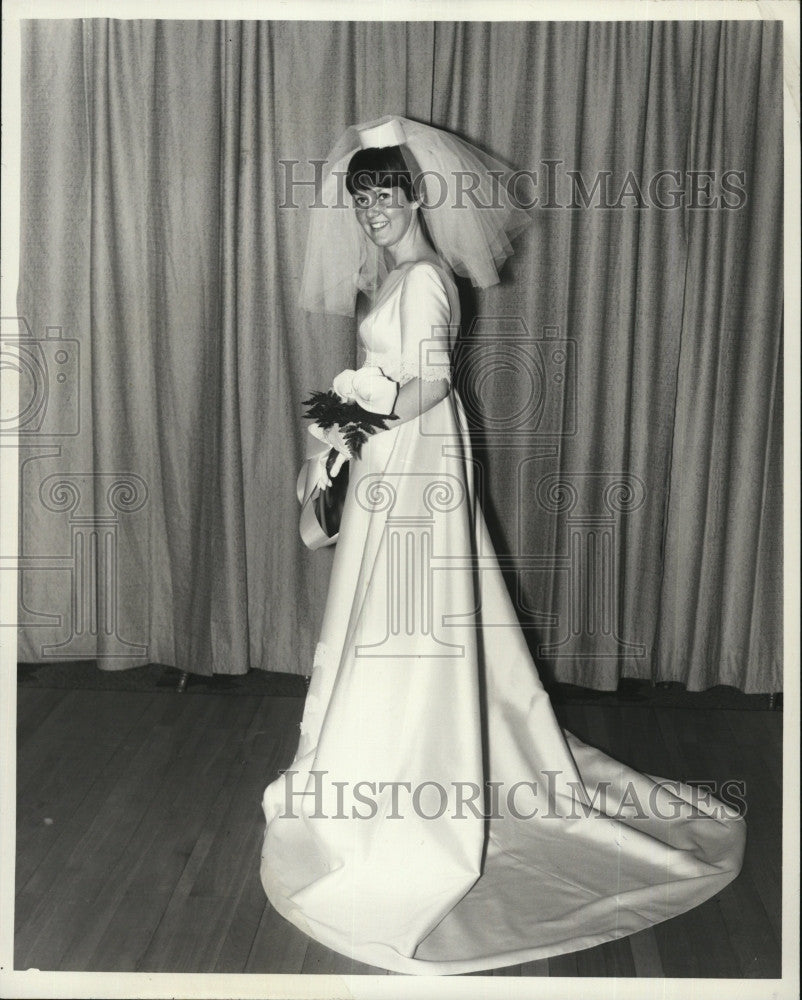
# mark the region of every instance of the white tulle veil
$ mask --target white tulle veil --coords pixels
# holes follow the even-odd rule
[[[486,287],[499,281],[499,268],[513,251],[509,240],[529,222],[529,215],[515,204],[504,183],[511,173],[509,167],[467,142],[443,130],[401,116],[388,116],[349,127],[336,143],[324,165],[321,184],[314,206],[309,209],[310,222],[299,304],[310,311],[353,315],[357,290],[374,291],[386,273],[384,253],[370,241],[358,223],[345,182],[348,165],[356,150],[398,144],[421,200],[421,212],[436,251],[459,276],[468,277],[476,287]]]

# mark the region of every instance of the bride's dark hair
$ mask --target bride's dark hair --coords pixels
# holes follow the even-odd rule
[[[404,155],[398,145],[393,146],[364,148],[357,151],[350,160],[346,176],[346,188],[352,196],[357,192],[373,188],[399,187],[410,201],[416,200],[413,178]]]

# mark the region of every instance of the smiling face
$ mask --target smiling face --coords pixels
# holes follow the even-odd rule
[[[407,232],[414,219],[419,203],[409,200],[403,190],[398,187],[373,187],[362,190],[356,190],[353,195],[357,221],[373,243],[380,247],[390,247],[396,244]]]

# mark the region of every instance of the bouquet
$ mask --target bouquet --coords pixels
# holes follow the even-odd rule
[[[377,405],[372,401],[378,394],[374,391],[378,380],[389,385],[381,387],[381,394],[385,396],[383,409],[387,410],[388,395],[385,389],[389,388],[394,401],[396,384],[385,378],[379,369],[365,367],[358,373],[345,371],[335,380],[333,388],[325,391],[315,391],[301,404],[309,408],[303,417],[314,421],[324,431],[338,424],[343,438],[354,456],[361,457],[361,449],[368,437],[380,430],[388,430],[385,420],[397,420],[398,416],[390,412],[379,413],[364,407],[359,402],[360,398],[370,405]],[[360,375],[364,384],[367,378],[366,396],[359,393]],[[343,388],[342,392],[337,391],[338,386]]]
[[[378,430],[388,430],[385,421],[400,419],[393,412],[399,386],[395,381],[386,377],[380,368],[365,365],[358,372],[349,369],[336,376],[329,391],[314,391],[303,403],[308,409],[304,416],[316,423],[309,430],[320,439],[325,432],[337,424],[344,442],[353,457],[360,458],[362,445]],[[317,464],[317,470],[306,472],[307,489],[298,494],[302,504],[300,528],[303,541],[312,549],[333,544],[337,540],[348,487],[348,471],[340,471],[348,460],[346,454],[333,447],[329,451],[309,460]],[[310,474],[316,479],[316,486],[309,490]]]

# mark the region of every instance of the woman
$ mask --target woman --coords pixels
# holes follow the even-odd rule
[[[371,293],[371,308],[358,327],[366,365],[335,378],[335,390],[376,412],[396,416],[353,457],[336,428],[327,437],[351,466],[326,608],[294,763],[265,792],[266,835],[262,863],[262,881],[273,906],[310,936],[358,960],[398,972],[444,974],[490,969],[588,947],[638,930],[700,904],[738,874],[744,845],[744,821],[716,800],[700,800],[689,787],[641,776],[561,730],[542,686],[504,584],[476,497],[466,417],[447,362],[460,319],[452,267],[481,287],[495,280],[522,216],[492,182],[499,164],[447,133],[406,119],[390,118],[349,131],[334,151],[321,193],[330,209],[313,214],[301,300],[307,307],[352,312],[358,288]],[[336,181],[344,172],[351,209],[337,210]],[[328,478],[313,453],[306,484]],[[470,205],[458,201],[467,174],[476,196]]]

